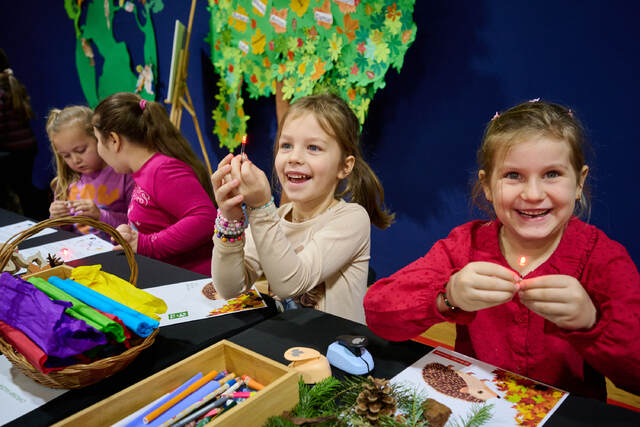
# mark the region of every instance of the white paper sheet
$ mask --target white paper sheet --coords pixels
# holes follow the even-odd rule
[[[452,421],[466,418],[475,405],[491,404],[492,418],[487,425],[512,426],[519,426],[518,419],[536,420],[538,426],[542,426],[569,394],[563,391],[495,367],[491,365],[444,348],[438,347],[392,378],[391,383],[401,383],[418,389],[429,397],[450,408],[452,413],[446,426],[452,425]],[[432,375],[424,374],[424,367],[433,363],[448,368],[444,373],[439,372]],[[481,399],[481,402],[471,402],[471,398]],[[535,407],[533,412],[531,404]]]
[[[20,253],[26,258],[39,252],[44,258],[49,254],[54,254],[58,256],[65,262],[67,262],[97,254],[113,250],[114,245],[92,234],[83,235],[30,248],[20,250]]]
[[[6,242],[14,235],[30,228],[37,223],[28,219],[24,221],[0,227],[0,243]],[[55,233],[56,230],[52,228],[46,228],[29,238],[37,237],[49,234]]]
[[[254,287],[249,291],[236,298],[228,300],[219,299],[213,300],[206,297],[202,291],[205,285],[211,283],[211,279],[201,279],[199,280],[191,281],[143,289],[153,295],[164,300],[168,307],[167,313],[161,314],[160,327],[232,313],[266,307],[259,293]]]
[[[9,362],[4,355],[0,355],[0,425],[7,423],[37,408],[47,402],[67,392],[69,390],[53,389],[40,385],[24,375]]]

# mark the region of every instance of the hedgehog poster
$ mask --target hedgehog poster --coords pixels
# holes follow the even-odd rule
[[[392,382],[415,387],[427,397],[436,401],[439,408],[439,425],[444,426],[455,425],[461,420],[465,420],[480,407],[484,406],[492,415],[488,425],[511,426],[542,426],[564,399],[568,396],[567,392],[552,387],[512,373],[442,347],[438,347],[393,378]]]

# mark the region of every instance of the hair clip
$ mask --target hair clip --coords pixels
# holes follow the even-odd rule
[[[532,103],[535,102],[539,102],[540,100],[539,96],[538,98],[535,98],[528,101],[528,102]]]
[[[496,111],[494,115],[491,119],[491,121],[495,120],[495,119],[499,118],[500,115],[499,112]]]
[[[7,68],[2,71],[2,72],[8,74],[8,75],[12,75],[14,74],[12,69],[11,68]]]
[[[147,103],[146,99],[141,99],[139,103],[140,108],[144,111],[145,107],[146,107]]]
[[[574,116],[572,109],[568,109],[568,112],[567,112],[569,116],[570,116],[573,120]]]

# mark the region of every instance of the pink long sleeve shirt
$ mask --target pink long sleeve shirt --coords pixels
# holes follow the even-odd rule
[[[595,227],[584,223],[574,217],[570,221],[556,250],[547,261],[526,276],[530,278],[554,274],[564,274],[576,278],[587,291],[597,310],[597,322],[591,329],[574,331],[561,328],[526,308],[517,298],[501,305],[475,312],[453,311],[444,316],[437,309],[436,298],[445,288],[450,276],[470,262],[485,261],[509,267],[499,248],[499,222],[474,221],[455,228],[446,239],[438,241],[427,254],[389,277],[379,281],[370,288],[364,300],[367,324],[374,333],[389,340],[398,341],[414,337],[435,324],[444,321],[455,322],[457,330],[455,350],[500,367],[581,395],[604,399],[606,392],[603,375],[611,379],[617,386],[636,393],[640,389],[640,277],[636,267],[624,248]]]
[[[144,255],[202,274],[209,275],[210,271],[216,210],[212,200],[199,182],[192,168],[180,160],[156,153],[132,176],[136,183],[128,212],[129,222],[139,231],[137,252]]]

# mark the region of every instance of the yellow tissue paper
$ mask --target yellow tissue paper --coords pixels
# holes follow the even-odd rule
[[[90,266],[80,266],[73,269],[71,273],[71,279],[100,293],[156,320],[161,320],[157,314],[161,314],[167,312],[167,305],[163,300],[158,298],[143,290],[137,288],[130,283],[112,274],[101,271],[101,265],[94,265]]]

